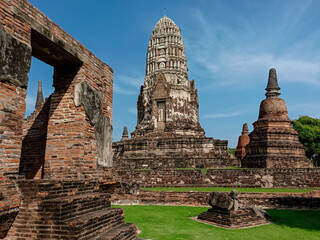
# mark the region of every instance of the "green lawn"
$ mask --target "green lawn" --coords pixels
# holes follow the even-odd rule
[[[320,239],[320,211],[292,210],[268,210],[268,212],[273,218],[273,224],[257,227],[245,229],[229,230],[201,223],[191,220],[190,217],[196,216],[209,208],[203,207],[167,206],[136,205],[138,206],[121,206],[125,212],[125,221],[135,223],[142,232],[138,237],[156,240],[203,240],[230,240],[234,239],[249,240],[266,239],[275,240],[298,240],[302,239],[311,240]]]
[[[224,187],[152,187],[148,188],[142,188],[142,190],[153,191],[163,191],[170,192],[168,191],[181,192],[188,192],[192,191],[199,192],[210,192],[214,191],[223,192],[229,192],[234,189],[238,190],[238,192],[273,192],[275,193],[280,192],[297,193],[310,192],[314,190],[320,190],[318,189],[301,189],[281,188],[244,188]]]

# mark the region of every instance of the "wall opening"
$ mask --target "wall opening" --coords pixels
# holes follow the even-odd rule
[[[37,86],[38,80],[42,80],[45,92],[45,96],[48,96],[50,92],[54,91],[39,108],[30,116],[25,120],[23,128],[23,137],[19,169],[19,173],[24,175],[28,179],[39,179],[44,178],[45,158],[48,126],[50,118],[59,104],[77,73],[82,63],[79,59],[75,57],[58,45],[33,29],[31,33],[32,59],[35,69],[32,68],[31,71],[36,71],[29,74],[30,78],[37,74],[43,74],[48,75],[43,79],[31,79],[28,89],[29,99],[26,100],[29,105],[26,114],[32,112],[32,105],[28,101],[31,99],[33,103],[37,97],[34,95],[35,85]],[[54,105],[50,103],[54,101]]]
[[[54,89],[52,85],[53,85],[53,73],[54,69],[53,67],[34,57],[32,57],[30,71],[28,75],[29,79],[28,80],[28,84],[26,102],[26,108],[25,117],[27,117],[31,115],[35,110],[38,88],[38,81],[41,80],[42,88],[43,99],[45,99],[49,97],[49,95],[53,93]]]

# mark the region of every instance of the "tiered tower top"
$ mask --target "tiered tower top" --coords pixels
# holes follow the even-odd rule
[[[180,29],[170,18],[164,15],[157,23],[152,31],[148,46],[146,60],[146,73],[143,86],[141,88],[137,103],[138,114],[136,130],[132,135],[133,138],[147,135],[152,137],[154,132],[158,137],[160,132],[166,135],[167,133],[179,135],[199,135],[203,136],[204,132],[199,123],[198,102],[197,90],[195,88],[194,80],[189,81],[185,49]]]
[[[165,16],[160,19],[153,29],[148,45],[146,65],[146,72],[145,87],[149,86],[146,80],[147,80],[159,72],[165,73],[169,73],[173,71],[187,77],[187,64],[185,51],[184,44],[182,38],[180,29],[171,19]]]

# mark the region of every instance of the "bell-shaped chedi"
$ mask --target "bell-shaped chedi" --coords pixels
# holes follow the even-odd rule
[[[169,18],[165,16],[158,21],[153,30],[148,44],[146,64],[146,75],[138,97],[137,106],[138,111],[136,130],[132,132],[130,141],[121,141],[113,143],[114,155],[114,163],[116,167],[129,168],[186,167],[211,167],[240,166],[239,160],[227,153],[227,141],[213,139],[205,137],[205,133],[199,124],[198,96],[194,80],[189,80],[188,73],[187,62],[184,45],[179,27]]]
[[[243,126],[242,132],[240,136],[239,137],[237,147],[235,154],[236,157],[240,160],[241,160],[245,157],[246,153],[245,148],[248,144],[250,141],[248,129],[248,127],[247,123],[244,123]]]
[[[268,84],[266,90],[266,99],[261,102],[260,107],[259,117],[257,121],[253,123],[254,129],[249,135],[250,139],[250,143],[246,147],[246,156],[242,161],[242,167],[249,168],[308,168],[312,167],[312,162],[306,157],[303,145],[299,142],[298,135],[291,125],[291,122],[289,118],[285,101],[279,97],[280,93],[277,79],[276,70],[272,68],[269,72]]]

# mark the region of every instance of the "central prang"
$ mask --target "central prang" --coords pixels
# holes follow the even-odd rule
[[[146,65],[146,73],[143,85],[138,96],[137,107],[138,112],[136,129],[131,134],[132,139],[128,139],[126,130],[121,141],[113,143],[114,157],[114,164],[116,168],[127,169],[174,168],[214,168],[232,166],[240,166],[240,161],[227,152],[227,141],[207,138],[199,122],[199,111],[198,94],[196,89],[194,80],[189,80],[186,56],[180,29],[172,20],[165,16],[157,22],[152,32],[148,45]]]
[[[198,102],[197,90],[195,88],[194,80],[190,81],[188,75],[187,63],[184,45],[179,27],[168,17],[164,16],[156,25],[153,30],[149,41],[147,53],[146,66],[146,75],[144,80],[144,84],[141,88],[137,103],[138,115],[136,130],[132,134],[132,138],[136,138],[157,132],[157,134],[169,133],[176,135],[199,135],[204,136],[204,132],[199,123]]]

